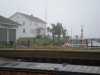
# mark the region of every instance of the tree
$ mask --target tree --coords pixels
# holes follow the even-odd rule
[[[63,34],[63,38],[66,38],[66,34],[67,30],[65,29],[63,29],[62,34]]]
[[[66,36],[66,28],[65,30],[61,23],[57,23],[56,28],[56,36],[57,34],[58,38],[61,38],[62,35],[64,39]]]
[[[55,24],[51,24],[52,27],[51,28],[49,27],[47,28],[48,32],[52,33],[52,36],[53,40],[54,40],[56,32],[56,25]]]
[[[49,27],[48,26],[47,30],[52,33],[53,41],[55,37],[60,38],[61,38],[61,34],[62,35],[64,39],[66,35],[66,30],[63,28],[62,23],[59,23],[55,24],[51,24],[51,28]]]
[[[62,34],[62,30],[63,28],[61,23],[57,23],[56,28],[56,34],[58,37],[59,38],[60,38]]]

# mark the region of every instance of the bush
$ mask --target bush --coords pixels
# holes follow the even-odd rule
[[[29,45],[30,45],[34,48],[39,47],[45,47],[43,48],[48,47],[53,47],[51,48],[55,47],[59,46],[57,47],[62,46],[63,42],[64,44],[64,39],[59,39],[55,38],[54,40],[48,37],[37,37],[35,38],[23,38],[18,40],[17,43],[17,44],[22,45],[24,45],[26,48],[28,46],[28,40],[30,40],[30,44]]]
[[[33,40],[33,44],[40,45],[50,45],[52,40],[45,37],[43,38],[34,38]]]
[[[33,38],[33,45],[46,46],[50,45],[55,46],[61,46],[64,42],[64,40],[62,39],[57,39],[53,40],[47,37],[42,37],[44,38]]]
[[[56,39],[53,41],[53,45],[62,46],[60,45],[64,44],[64,40],[62,39]]]

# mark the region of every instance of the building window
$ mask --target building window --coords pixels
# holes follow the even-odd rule
[[[23,33],[27,32],[26,31],[24,27],[23,29]]]

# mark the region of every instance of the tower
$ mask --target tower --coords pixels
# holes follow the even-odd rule
[[[81,26],[81,31],[80,42],[81,40],[80,46],[83,47],[83,43],[84,43],[83,39],[84,37],[84,33],[83,26]]]

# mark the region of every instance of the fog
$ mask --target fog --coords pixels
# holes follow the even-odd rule
[[[70,35],[71,35],[71,31],[73,36],[78,35],[80,35],[80,29],[81,25],[83,25],[84,31],[84,37],[87,38],[87,37],[94,38],[100,38],[100,29],[99,31],[100,25],[100,0],[0,0],[0,15],[7,17],[11,16],[12,15],[16,12],[22,12],[28,14],[33,14],[35,16],[47,21],[48,24],[60,22],[63,23],[64,27],[68,30],[69,34]]]

